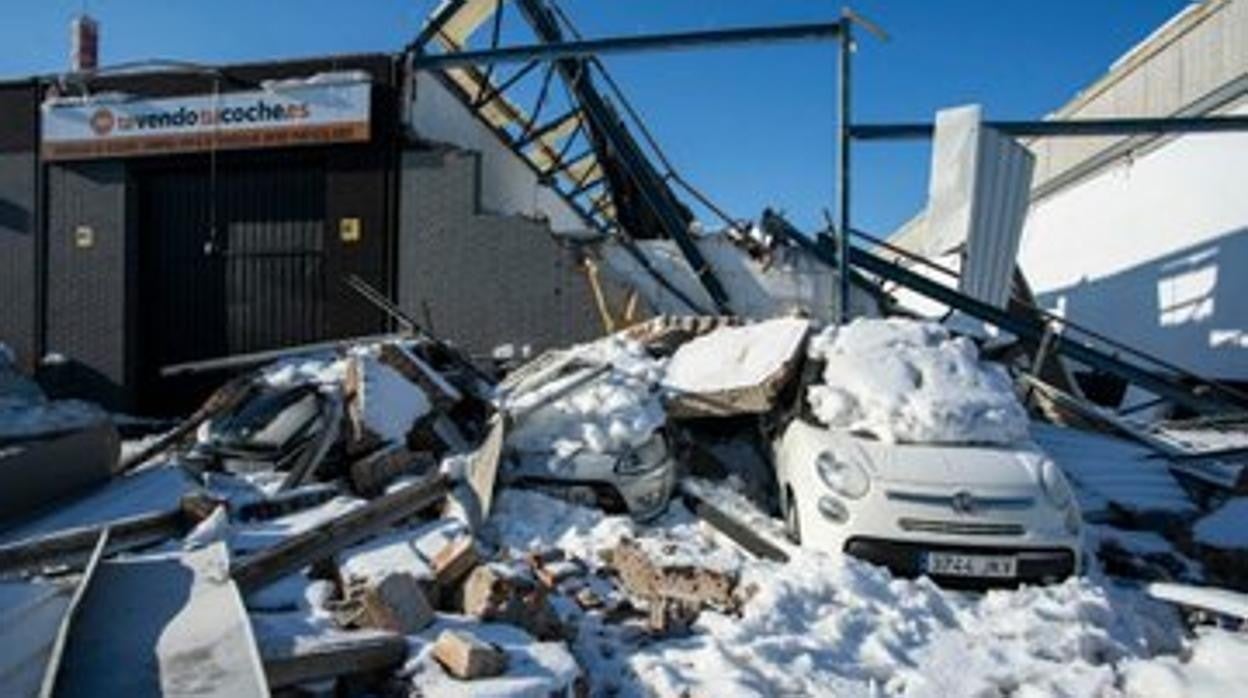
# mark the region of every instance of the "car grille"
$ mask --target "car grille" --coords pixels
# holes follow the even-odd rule
[[[951,495],[924,493],[894,490],[887,490],[884,495],[891,500],[932,507],[952,508],[955,497]],[[1034,498],[1025,496],[1014,496],[974,495],[972,498],[976,506],[983,509],[1006,510],[1023,510],[1031,508],[1035,503]]]
[[[931,520],[903,517],[898,520],[899,527],[904,531],[950,535],[983,536],[1021,536],[1025,532],[1022,525],[1010,523],[996,523],[965,521]]]

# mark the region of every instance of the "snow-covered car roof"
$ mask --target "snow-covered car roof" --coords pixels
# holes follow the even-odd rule
[[[823,363],[820,381],[809,386],[805,398],[815,418],[828,427],[872,434],[883,441],[943,444],[1012,444],[1028,439],[1028,417],[1013,391],[1012,382],[1003,368],[980,360],[976,345],[967,338],[953,336],[943,327],[934,323],[889,319],[859,319],[847,325],[827,328],[809,341],[808,357]]]

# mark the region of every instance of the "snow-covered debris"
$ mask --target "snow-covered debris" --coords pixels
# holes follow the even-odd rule
[[[1127,663],[1125,669],[1124,695],[1130,698],[1172,698],[1178,696],[1201,696],[1216,697],[1242,695],[1248,682],[1248,634],[1230,632],[1214,628],[1202,628],[1183,656],[1158,657],[1150,661],[1134,660]]]
[[[583,450],[595,453],[613,453],[644,444],[665,420],[658,387],[663,371],[663,362],[648,355],[639,343],[615,335],[569,350],[587,365],[606,365],[611,368],[597,378],[559,398],[527,413],[508,437],[509,445],[520,451],[551,452],[553,461],[562,461]],[[522,413],[532,405],[540,405],[546,396],[556,394],[588,367],[551,381],[514,399],[507,407]]]
[[[352,347],[346,356],[327,353],[282,360],[262,369],[262,378],[270,387],[283,388],[304,384],[318,385],[324,390],[341,390],[346,383],[353,382],[357,393],[355,401],[362,424],[377,437],[390,442],[401,443],[416,420],[431,412],[431,404],[424,392],[401,375],[398,371],[379,360],[381,344],[369,344]]]
[[[828,426],[849,430],[865,430],[889,442],[952,443],[1013,443],[1028,438],[1028,418],[1012,389],[1012,385],[1004,369],[980,361],[975,345],[967,339],[953,337],[940,324],[894,319],[858,319],[846,326],[828,328],[811,340],[808,352],[812,359],[825,361],[822,384],[811,386],[807,397],[815,417]]]
[[[801,318],[781,318],[738,327],[724,327],[685,343],[674,353],[667,367],[664,386],[672,395],[668,410],[675,416],[693,416],[767,412],[773,407],[772,400],[790,374],[810,326],[809,321]]]
[[[393,443],[403,443],[408,432],[416,421],[430,412],[431,406],[429,399],[421,389],[402,376],[398,371],[383,363],[373,356],[361,353],[350,358],[352,368],[347,371],[349,375],[354,374],[357,392],[355,400],[359,417],[367,429],[382,440]]]
[[[1226,550],[1248,550],[1248,497],[1237,497],[1229,500],[1212,513],[1200,519],[1193,528],[1194,539],[1199,543]]]
[[[573,686],[581,676],[581,670],[563,642],[540,642],[519,628],[505,624],[479,623],[453,616],[441,616],[435,623],[419,635],[409,636],[409,658],[400,674],[409,677],[416,695],[453,697],[542,698],[553,695],[574,695]],[[502,650],[506,656],[506,671],[500,676],[464,681],[452,678],[434,657],[433,649],[437,638],[447,630],[467,633]]]
[[[657,556],[667,551],[677,560],[693,551],[697,560],[715,559],[739,573],[739,588],[752,590],[738,616],[704,610],[687,636],[653,638],[631,626],[611,623],[594,614],[581,616],[572,650],[590,678],[594,695],[646,696],[725,695],[879,696],[1038,695],[1115,696],[1122,664],[1179,649],[1182,628],[1174,611],[1139,592],[1098,579],[1074,578],[1055,586],[968,595],[941,590],[928,580],[894,579],[886,570],[849,558],[795,549],[788,565],[758,561],[727,549],[715,549],[686,511],[677,506],[652,528],[533,493],[508,491],[501,494],[489,531],[499,542],[521,550],[561,547],[594,564],[599,558],[592,552],[614,546],[624,534],[633,536]]]
[[[665,387],[675,391],[705,393],[753,386],[763,382],[779,370],[796,353],[810,325],[809,321],[801,318],[781,318],[738,327],[725,327],[689,341],[674,353],[668,365],[663,383]]]

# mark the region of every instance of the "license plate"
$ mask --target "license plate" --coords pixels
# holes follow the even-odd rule
[[[925,572],[936,575],[967,577],[1012,578],[1017,575],[1017,559],[1012,556],[999,556],[977,555],[932,552],[926,554],[923,567]]]

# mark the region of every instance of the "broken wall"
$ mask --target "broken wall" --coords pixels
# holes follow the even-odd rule
[[[443,146],[427,150],[406,152],[403,157],[400,195],[399,262],[399,302],[404,311],[433,332],[477,354],[487,354],[501,344],[530,345],[533,350],[591,339],[603,332],[587,279],[571,247],[559,243],[546,223],[516,215],[488,213],[482,204],[484,179],[488,176],[481,154]]]

